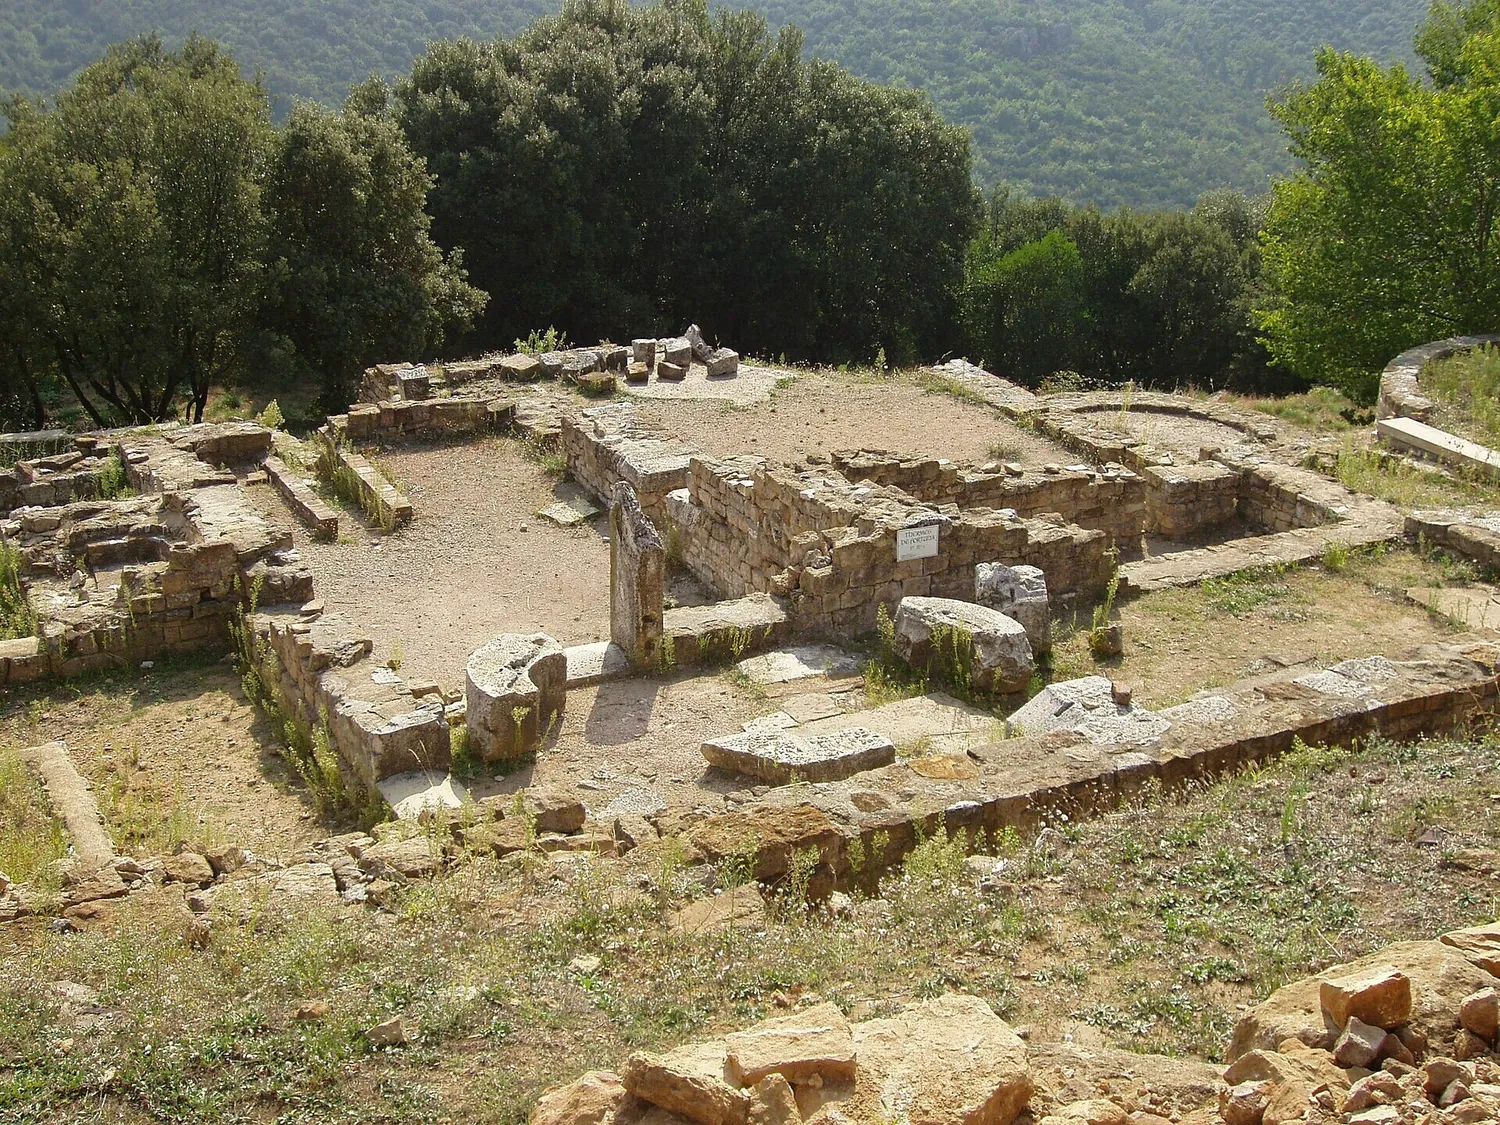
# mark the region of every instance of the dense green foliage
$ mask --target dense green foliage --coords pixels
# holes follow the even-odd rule
[[[1230,191],[1207,195],[1192,212],[1141,213],[1125,209],[1106,215],[1093,208],[1074,209],[1060,200],[1014,201],[1002,192],[993,200],[985,225],[969,251],[962,301],[962,320],[969,350],[995,371],[1035,387],[1064,371],[1090,382],[1166,387],[1237,387],[1256,390],[1283,389],[1297,381],[1286,374],[1266,371],[1266,356],[1256,340],[1250,306],[1260,284],[1259,209],[1253,201]]]
[[[1276,360],[1309,377],[1339,386],[1358,401],[1373,401],[1380,370],[1391,357],[1419,342],[1456,333],[1493,330],[1500,301],[1500,263],[1495,254],[1500,192],[1500,3],[1479,0],[1467,6],[1441,4],[1417,41],[1433,80],[1425,82],[1399,66],[1385,70],[1372,60],[1326,50],[1317,57],[1319,80],[1292,92],[1274,108],[1304,168],[1275,188],[1264,253],[1275,298],[1263,301],[1259,317]]]
[[[921,93],[870,86],[829,63],[804,63],[796,34],[771,35],[761,18],[741,11],[710,14],[703,0],[673,0],[645,9],[612,0],[577,0],[512,41],[436,43],[397,88],[397,117],[438,180],[431,198],[435,237],[445,246],[463,248],[476,284],[497,296],[472,346],[501,346],[538,325],[559,324],[575,339],[622,338],[699,321],[709,333],[749,350],[820,359],[868,358],[881,348],[895,361],[938,348],[952,325],[952,302],[978,212],[965,134],[941,121]]]
[[[1324,44],[1389,60],[1409,57],[1410,36],[1427,7],[1426,0],[727,0],[734,7],[758,9],[776,26],[791,22],[805,30],[807,49],[872,81],[927,89],[946,118],[973,131],[977,171],[982,181],[1008,183],[1027,193],[1114,205],[1188,206],[1206,190],[1227,186],[1262,192],[1273,174],[1290,169],[1280,132],[1264,110],[1265,94],[1291,78],[1310,75],[1314,50]],[[152,29],[176,39],[195,29],[225,42],[246,65],[262,67],[284,113],[292,92],[337,105],[348,86],[375,71],[391,79],[406,71],[427,40],[516,34],[536,15],[559,8],[558,0],[157,0],[11,0],[0,8],[0,85],[51,93],[109,43]]]
[[[343,112],[336,114],[310,103],[300,103],[278,136],[267,176],[267,211],[271,217],[269,275],[259,321],[265,332],[291,346],[280,350],[293,378],[322,384],[324,405],[335,413],[348,405],[356,378],[366,367],[394,356],[418,355],[442,338],[447,323],[468,324],[484,305],[483,294],[466,284],[458,252],[445,259],[429,236],[430,219],[424,209],[432,180],[387,112],[387,91],[377,80],[355,90]]]
[[[315,370],[336,385],[387,346],[436,343],[445,320],[464,321],[483,302],[429,240],[423,207],[430,180],[378,103],[378,89],[363,89],[341,116],[307,108],[279,133],[272,130],[266,94],[213,42],[192,36],[176,54],[150,36],[111,49],[49,108],[21,100],[6,110],[13,126],[0,149],[0,317],[6,324],[0,381],[13,410],[18,386],[32,426],[44,422],[42,388],[60,379],[96,424],[154,421],[185,411],[200,420],[211,388],[255,365],[258,373],[274,373],[275,362]],[[274,358],[255,355],[270,342]]]
[[[26,93],[50,95],[66,87],[83,67],[102,55],[109,45],[155,31],[172,43],[196,32],[224,44],[245,67],[262,72],[279,117],[289,112],[295,95],[339,106],[351,87],[374,72],[389,78],[405,71],[429,40],[517,33],[534,17],[557,6],[553,0],[189,0],[7,0],[0,8],[0,86]]]

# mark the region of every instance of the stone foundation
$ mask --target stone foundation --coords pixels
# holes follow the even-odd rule
[[[451,754],[450,730],[439,695],[415,696],[396,672],[369,659],[373,642],[340,615],[304,615],[293,606],[259,612],[250,622],[261,681],[276,695],[275,703],[308,734],[326,725],[330,743],[337,752],[354,791],[372,797],[376,783],[390,776],[424,769],[447,770]]]

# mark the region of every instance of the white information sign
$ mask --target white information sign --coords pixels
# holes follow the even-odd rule
[[[897,562],[935,557],[939,552],[939,540],[940,524],[925,525],[899,529],[897,533]]]

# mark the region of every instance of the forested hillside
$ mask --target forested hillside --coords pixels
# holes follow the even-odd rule
[[[312,98],[334,106],[342,101],[351,85],[376,72],[390,78],[405,72],[429,40],[517,34],[538,14],[558,8],[560,0],[7,0],[0,4],[0,87],[52,95],[109,45],[154,30],[175,42],[194,30],[229,47],[247,69],[261,68],[282,116],[290,111],[292,96]]]
[[[1265,93],[1290,78],[1311,75],[1314,48],[1324,43],[1385,59],[1409,58],[1412,31],[1426,9],[1426,0],[728,0],[763,11],[773,24],[794,23],[805,28],[807,51],[840,62],[864,78],[927,88],[946,117],[973,130],[976,174],[986,183],[1006,181],[1022,191],[1114,205],[1186,206],[1211,187],[1263,191],[1272,173],[1289,168],[1280,131],[1264,110]],[[196,29],[230,46],[245,65],[262,67],[284,113],[293,93],[337,103],[348,85],[375,70],[392,78],[406,71],[427,40],[517,33],[536,14],[560,6],[556,0],[117,0],[11,0],[0,7],[0,86],[51,93],[109,43],[154,28],[172,40]]]

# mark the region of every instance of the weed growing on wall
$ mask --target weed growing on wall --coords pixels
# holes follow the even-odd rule
[[[8,541],[0,540],[0,639],[13,639],[35,635],[37,626],[36,616],[21,578],[21,558],[19,549]]]

